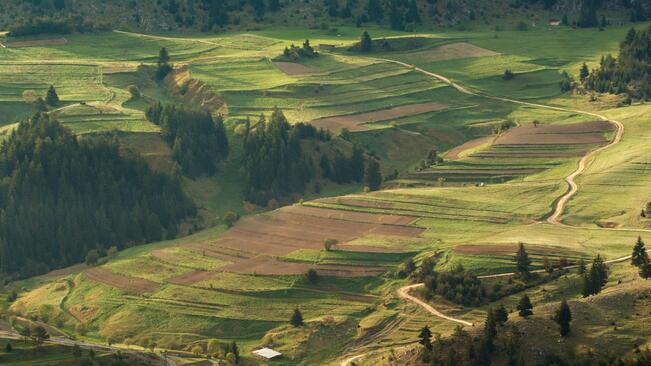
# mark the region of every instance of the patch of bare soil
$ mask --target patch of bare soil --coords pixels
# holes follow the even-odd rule
[[[296,205],[279,209],[269,214],[246,217],[238,222],[235,226],[214,241],[188,244],[187,248],[207,256],[232,262],[219,270],[243,273],[274,274],[302,274],[310,268],[315,268],[325,275],[340,276],[365,276],[376,275],[385,271],[384,267],[368,266],[314,266],[308,263],[286,262],[276,258],[298,250],[305,249],[322,250],[325,239],[336,239],[342,244],[367,235],[417,238],[424,230],[410,225],[417,219],[413,216],[391,215],[346,211]],[[398,248],[387,248],[379,246],[347,246],[343,244],[339,249],[361,252],[393,253],[404,252]],[[182,276],[181,281],[187,280]]]
[[[486,245],[465,244],[454,247],[454,251],[461,254],[474,255],[515,255],[519,246],[512,244]],[[527,250],[530,254],[543,256],[546,255],[551,255],[558,256],[562,255],[570,257],[577,257],[582,254],[579,252],[573,251],[567,248],[555,246],[537,245],[527,244]]]
[[[512,129],[496,139],[495,145],[564,145],[587,144],[606,144],[607,140],[603,133],[613,131],[613,126],[606,121],[595,121],[592,122],[562,125],[539,125],[535,127],[531,125],[520,126]]]
[[[46,280],[56,279],[57,278],[66,276],[75,273],[81,272],[89,267],[83,263],[52,271],[46,274],[42,275],[36,277],[37,279]]]
[[[4,45],[8,48],[14,48],[35,47],[49,46],[60,45],[68,44],[68,40],[65,38],[57,38],[55,39],[39,39],[33,40],[13,41],[5,42]]]
[[[226,103],[217,93],[212,90],[208,84],[200,80],[192,78],[191,72],[188,66],[184,65],[174,70],[166,76],[165,81],[166,86],[175,94],[186,103],[195,108],[200,109],[206,109],[215,114],[218,113],[227,114],[228,110]]]
[[[493,141],[495,137],[493,136],[487,136],[468,141],[461,145],[457,146],[449,151],[445,154],[444,159],[449,160],[457,160],[460,158],[460,154],[464,151],[475,148],[484,144],[487,144]]]
[[[214,276],[216,272],[212,272],[200,270],[194,270],[183,274],[173,277],[167,279],[167,282],[174,284],[181,285],[191,285],[202,281],[210,278]]]
[[[160,284],[145,279],[125,276],[100,267],[85,270],[83,273],[88,279],[128,292],[138,294],[151,293],[156,291],[160,288]]]
[[[469,58],[486,57],[499,55],[499,53],[464,42],[457,43],[448,44],[429,50],[412,53],[413,57],[421,60],[430,61],[441,61],[458,59]]]
[[[296,76],[307,75],[316,73],[315,70],[307,66],[298,63],[290,62],[272,62],[279,70],[288,75],[292,76]]]
[[[435,102],[424,103],[405,105],[363,113],[350,115],[345,115],[329,117],[313,120],[310,123],[317,127],[324,128],[335,132],[345,128],[351,131],[365,131],[371,129],[364,124],[382,121],[426,113],[447,108],[447,105]]]

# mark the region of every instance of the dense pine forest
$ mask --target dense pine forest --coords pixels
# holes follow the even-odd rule
[[[117,142],[105,137],[77,138],[46,114],[38,114],[23,122],[0,147],[0,272],[29,276],[82,261],[88,251],[95,249],[102,250],[112,247],[123,248],[130,245],[173,237],[177,234],[177,226],[186,218],[197,213],[194,204],[182,191],[179,182],[164,174],[152,172],[141,158],[120,156]]]
[[[111,1],[109,5],[103,2],[80,0],[9,0],[0,5],[0,21],[14,35],[23,35],[53,32],[64,33],[83,31],[102,30],[117,25],[143,31],[181,29],[193,29],[205,32],[256,27],[260,24],[275,22],[310,24],[316,25],[325,20],[339,20],[362,26],[368,24],[380,24],[389,26],[393,29],[409,31],[422,24],[454,25],[467,20],[500,18],[503,10],[525,11],[530,8],[543,9],[554,13],[560,18],[567,19],[566,24],[582,27],[603,27],[604,12],[614,10],[626,12],[632,21],[641,21],[651,19],[651,4],[644,0],[605,1],[601,0],[517,0],[498,2],[485,2],[470,0],[200,0],[144,0],[140,1],[122,0]],[[106,11],[115,12],[110,26],[106,21]]]
[[[631,29],[620,46],[620,54],[616,59],[610,54],[602,58],[599,68],[586,75],[587,69],[583,69],[581,77],[584,81],[586,88],[600,92],[620,94],[624,93],[635,99],[651,99],[651,25],[639,31]]]
[[[161,126],[162,138],[173,148],[173,157],[179,164],[184,174],[190,177],[195,177],[203,174],[210,175],[215,174],[218,162],[228,156],[229,146],[223,121],[221,114],[215,120],[208,111],[193,111],[170,105],[163,107],[159,102],[149,108],[146,113],[147,118],[152,122]]]

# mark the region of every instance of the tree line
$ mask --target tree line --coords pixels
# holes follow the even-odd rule
[[[651,99],[651,50],[651,24],[644,29],[638,31],[633,28],[629,30],[624,40],[620,45],[619,56],[616,58],[609,54],[602,58],[598,67],[590,71],[585,63],[581,69],[579,77],[586,89],[592,90],[603,93],[628,94],[630,98],[646,100]]]
[[[157,125],[161,126],[162,137],[172,149],[172,157],[180,166],[184,174],[190,177],[196,177],[203,174],[212,175],[216,172],[218,163],[228,156],[229,150],[229,144],[222,115],[215,118],[207,110],[189,110],[172,105],[163,106],[160,102],[148,107],[146,114],[147,119]]]
[[[79,15],[60,18],[48,16],[38,17],[31,17],[17,21],[9,26],[8,35],[13,37],[39,35],[42,34],[58,34],[81,33],[85,33],[111,29],[106,25],[102,25],[89,22]]]
[[[178,224],[197,213],[195,205],[183,192],[179,181],[165,174],[153,172],[140,157],[120,155],[117,140],[106,136],[78,138],[47,114],[37,114],[21,123],[0,146],[0,272],[27,277],[82,261],[90,250],[115,246],[121,249],[127,246],[176,236]]]
[[[332,139],[330,132],[323,129],[318,129],[309,124],[301,123],[290,125],[283,112],[275,107],[269,120],[262,114],[256,125],[252,127],[247,119],[244,134],[244,151],[242,163],[244,195],[247,200],[260,205],[269,206],[269,202],[287,201],[292,194],[304,192],[308,184],[321,173],[321,177],[337,183],[366,182],[370,190],[379,189],[382,179],[379,163],[374,158],[367,158],[362,148],[354,145],[350,156],[338,150],[329,155],[323,150],[320,154],[320,159],[316,163],[302,146],[302,141],[310,140],[326,143]],[[314,149],[320,151],[319,147],[315,144]],[[320,187],[316,182],[315,187]]]

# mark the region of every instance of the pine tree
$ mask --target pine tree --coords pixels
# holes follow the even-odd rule
[[[560,326],[560,335],[565,336],[570,333],[570,324],[572,320],[572,316],[570,308],[566,300],[564,298],[560,305],[558,310],[556,312],[554,317],[554,321]]]
[[[583,63],[583,64],[580,70],[579,77],[581,82],[584,82],[585,80],[589,75],[589,71],[588,67],[586,63]]]
[[[632,265],[633,265],[639,268],[649,263],[649,257],[647,253],[645,248],[645,244],[639,236],[633,249],[631,261]]]
[[[372,51],[373,46],[371,37],[367,31],[364,31],[361,37],[360,44],[360,51],[364,53],[368,53]]]
[[[532,311],[533,307],[529,297],[525,294],[520,300],[517,306],[517,310],[519,311],[519,315],[526,318],[528,316],[532,315],[533,313]]]
[[[494,341],[497,334],[497,323],[495,313],[491,307],[488,311],[485,323],[484,332],[484,340],[489,351],[493,352],[492,351],[494,348]]]
[[[498,324],[503,325],[508,319],[508,313],[503,304],[499,304],[501,305],[495,309],[494,312],[495,318]]]
[[[380,170],[380,166],[376,159],[370,159],[367,164],[365,175],[365,183],[367,187],[368,187],[370,191],[375,191],[379,189],[382,182],[382,178]]]
[[[49,106],[54,107],[58,105],[60,101],[57,93],[55,88],[51,85],[48,90],[46,96],[45,101]]]
[[[428,351],[432,351],[432,346],[431,342],[432,334],[428,326],[426,324],[426,326],[422,328],[419,334],[419,343],[425,347]]]
[[[516,272],[521,278],[527,279],[530,275],[530,271],[529,267],[531,262],[526,251],[523,243],[519,243],[519,247],[515,257],[516,265]]]
[[[12,352],[13,350],[13,348],[10,342],[7,342],[6,346],[5,347],[5,352],[8,353]]]
[[[299,309],[300,308],[296,307],[290,319],[290,324],[295,327],[299,327],[303,325],[304,324],[302,314]]]
[[[585,260],[582,258],[580,258],[577,268],[577,272],[579,275],[583,275],[585,274],[587,269],[586,267]]]

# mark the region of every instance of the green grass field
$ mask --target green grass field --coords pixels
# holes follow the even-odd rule
[[[153,63],[160,47],[167,47],[176,65],[188,65],[193,77],[203,81],[226,102],[230,129],[242,119],[269,113],[275,105],[283,109],[292,123],[434,101],[446,105],[440,110],[374,121],[368,131],[354,132],[350,138],[381,158],[385,174],[398,169],[399,178],[386,183],[389,189],[364,194],[358,186],[330,186],[320,194],[340,198],[320,201],[318,195],[307,195],[302,206],[346,212],[410,216],[415,220],[412,226],[423,229],[419,237],[401,238],[384,235],[363,235],[348,243],[353,247],[382,247],[386,251],[370,252],[302,248],[271,258],[280,262],[344,266],[381,265],[388,270],[382,276],[353,278],[325,277],[313,285],[297,274],[261,275],[224,270],[235,254],[206,255],[191,245],[217,241],[226,229],[218,225],[184,238],[127,249],[99,268],[122,277],[151,284],[155,290],[134,293],[119,284],[95,281],[82,272],[58,278],[24,283],[18,301],[11,305],[12,312],[35,317],[82,339],[103,341],[110,336],[122,343],[144,345],[153,340],[160,348],[186,348],[212,338],[239,343],[246,354],[271,339],[288,355],[287,365],[335,364],[342,353],[404,346],[412,342],[418,329],[427,323],[442,335],[452,333],[455,324],[431,317],[412,304],[401,303],[393,293],[404,282],[395,278],[396,267],[408,257],[422,258],[439,252],[439,268],[446,269],[460,263],[477,275],[513,271],[512,256],[519,242],[531,247],[534,267],[540,268],[544,258],[589,259],[599,253],[611,260],[628,254],[637,236],[649,237],[650,222],[639,217],[651,184],[648,105],[618,108],[612,98],[602,97],[591,103],[586,96],[561,94],[558,83],[563,69],[575,75],[583,61],[594,67],[603,53],[615,52],[628,27],[610,27],[603,31],[546,26],[527,31],[433,30],[417,48],[363,55],[346,51],[358,38],[360,29],[342,26],[339,37],[318,29],[278,28],[241,34],[157,36],[118,32],[70,36],[68,44],[18,49],[0,49],[0,112],[2,125],[9,125],[32,109],[22,98],[27,90],[42,96],[49,85],[55,85],[64,105],[50,112],[79,135],[117,130],[125,148],[140,152],[155,169],[170,170],[170,150],[160,139],[158,127],[143,118],[148,101],[178,102],[174,95],[136,70],[140,63]],[[560,126],[594,121],[593,117],[464,94],[427,75],[382,59],[400,60],[445,76],[483,94],[601,113],[625,123],[624,141],[596,156],[578,179],[579,193],[571,199],[562,218],[567,227],[544,223],[556,200],[568,189],[563,178],[575,170],[580,157],[598,144],[537,146],[484,144],[462,151],[459,157],[417,172],[416,168],[432,147],[442,154],[475,138],[502,136],[491,131],[507,120],[518,126],[531,125],[534,120],[546,126]],[[254,214],[244,208],[238,175],[241,147],[235,142],[231,156],[215,177],[184,182],[185,188],[206,212],[212,225],[227,210]],[[303,64],[314,72],[302,75],[287,75],[270,62],[290,43],[298,43],[309,37],[313,44],[335,44],[337,48]],[[561,296],[577,298],[576,275],[529,290],[540,305],[556,303]],[[627,319],[624,334],[612,340],[620,350],[649,336]],[[440,310],[479,323],[487,309],[462,309],[448,303]],[[299,306],[309,326],[300,330],[286,327],[294,308]],[[144,96],[142,101],[129,101],[128,85],[138,85]],[[610,314],[594,322],[580,321],[586,328],[603,330]],[[633,275],[622,264],[612,275],[633,283]],[[178,279],[198,272],[210,274],[200,280],[184,283]],[[396,36],[395,32],[372,27],[373,37]],[[517,74],[508,82],[501,77],[507,67]],[[453,56],[438,48],[456,45]],[[581,339],[595,341],[587,329]],[[535,156],[561,152],[568,156]],[[515,297],[503,300],[511,308]]]

